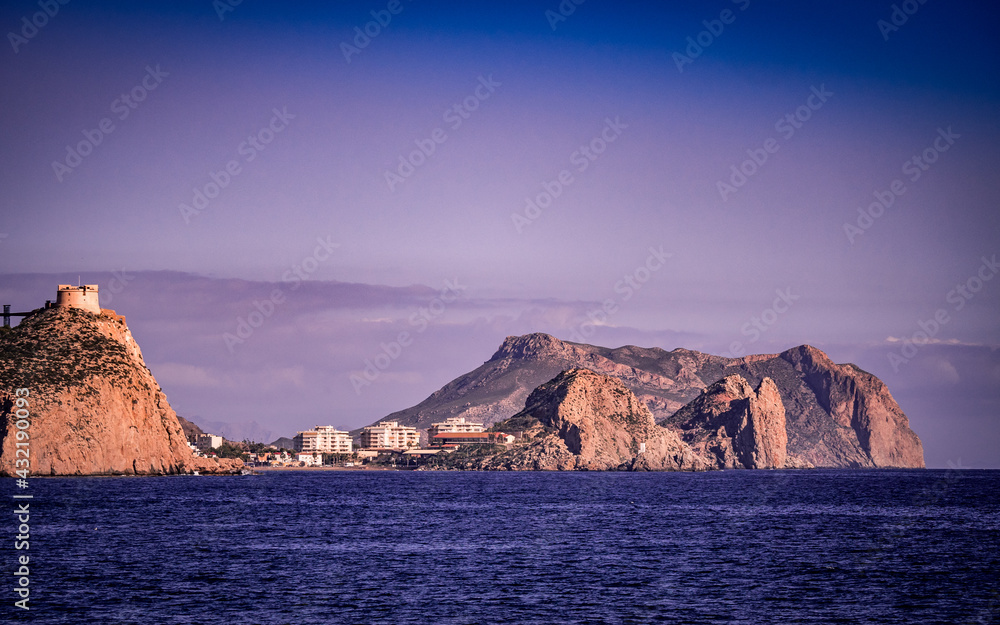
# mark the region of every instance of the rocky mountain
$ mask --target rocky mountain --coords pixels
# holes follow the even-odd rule
[[[617,379],[579,368],[565,371],[532,392],[523,411],[496,426],[504,431],[517,430],[522,433],[522,443],[513,445],[508,451],[485,459],[476,467],[481,469],[532,470],[701,470],[712,468],[672,431],[656,424],[650,410]]]
[[[269,429],[263,427],[255,421],[243,422],[233,422],[208,420],[194,414],[190,419],[205,433],[223,436],[226,440],[240,442],[240,441],[265,442],[275,439],[279,436]]]
[[[765,377],[756,390],[750,386],[744,378],[738,375],[730,375],[710,386],[704,393],[662,423],[679,429],[682,440],[703,457],[712,459],[719,468],[746,468],[751,469],[805,467],[809,465],[787,455],[787,436],[785,410],[778,389],[771,379]]]
[[[236,472],[243,466],[239,460],[212,460],[193,456],[177,417],[142,358],[141,352],[123,318],[106,309],[99,315],[77,308],[55,307],[37,311],[14,328],[0,333],[0,400],[0,474],[12,475],[16,469],[15,389],[27,389],[27,409],[30,414],[30,475],[104,475]]]
[[[418,405],[385,417],[423,429],[450,416],[461,416],[493,425],[522,411],[531,391],[568,369],[583,368],[616,378],[649,408],[656,421],[680,431],[680,424],[671,418],[682,408],[705,393],[714,383],[735,374],[756,390],[769,377],[783,406],[786,426],[786,454],[796,466],[837,467],[924,467],[920,438],[909,428],[908,420],[881,380],[852,364],[836,365],[821,351],[806,344],[778,354],[726,358],[678,348],[673,350],[627,346],[614,349],[562,341],[545,334],[531,334],[507,338],[490,359],[473,371],[454,379]],[[768,386],[757,402],[776,399]],[[744,434],[758,436],[755,426]]]
[[[200,435],[206,434],[205,433],[200,426],[178,415],[177,418],[186,439],[193,442],[193,439]]]
[[[283,449],[294,450],[294,440],[291,438],[285,437],[281,437],[268,444],[277,449]]]

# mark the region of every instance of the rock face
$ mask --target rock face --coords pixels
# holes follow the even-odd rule
[[[776,354],[728,358],[678,348],[671,351],[630,346],[613,349],[561,341],[544,333],[507,338],[494,355],[479,368],[453,380],[416,406],[384,417],[423,429],[450,416],[462,416],[491,425],[511,417],[523,408],[530,392],[566,369],[583,368],[616,378],[648,406],[657,422],[664,422],[716,382],[731,375],[738,375],[756,389],[768,377],[778,391],[785,413],[788,457],[802,466],[831,467],[924,467],[923,452],[919,438],[909,429],[908,420],[880,379],[854,366],[834,364],[821,350],[805,345]]]
[[[845,444],[857,443],[873,467],[924,467],[922,444],[918,437],[908,426],[908,420],[882,381],[852,364],[835,365],[824,352],[809,346],[803,346],[783,353],[780,357],[792,366],[814,396],[823,416],[828,415],[844,436]],[[855,438],[848,436],[847,432],[854,432]]]
[[[194,438],[205,433],[200,426],[178,415],[177,418],[186,439],[190,441]]]
[[[30,475],[124,475],[188,473],[195,470],[206,473],[239,472],[243,463],[238,460],[213,460],[195,457],[187,445],[181,425],[144,361],[123,317],[105,309],[99,316],[79,309],[59,307],[38,311],[14,329],[0,333],[0,387],[7,395],[0,398],[0,474],[13,475],[16,468],[16,406],[13,401],[15,389],[26,388],[30,423]]]
[[[498,427],[508,430],[516,428],[522,431],[527,441],[515,445],[508,451],[488,459],[481,464],[482,469],[533,470],[606,470],[619,469],[642,470],[701,470],[709,468],[709,464],[692,452],[676,433],[657,425],[649,409],[617,379],[578,368],[565,371],[532,392],[523,411]]]
[[[795,467],[802,464],[793,460],[787,464],[787,438],[785,412],[778,389],[770,378],[764,378],[755,391],[740,375],[730,375],[713,384],[700,396],[663,422],[679,429],[682,440],[704,457],[714,459],[719,467],[757,469]]]

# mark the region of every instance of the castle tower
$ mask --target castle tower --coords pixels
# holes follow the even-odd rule
[[[101,310],[98,298],[98,285],[85,285],[81,286],[63,285],[58,285],[57,297],[55,305],[82,309],[95,314],[100,314]]]

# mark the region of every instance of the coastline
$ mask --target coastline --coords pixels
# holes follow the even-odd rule
[[[249,467],[248,465],[247,469],[254,472],[272,472],[295,471],[399,471],[414,470],[414,468],[409,469],[377,466],[361,466],[351,467],[329,466],[296,467],[280,466],[261,466]]]

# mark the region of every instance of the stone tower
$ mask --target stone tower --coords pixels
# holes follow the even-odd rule
[[[100,314],[101,310],[98,298],[98,285],[85,285],[81,286],[63,285],[58,285],[57,297],[55,305],[82,309],[95,314]]]

